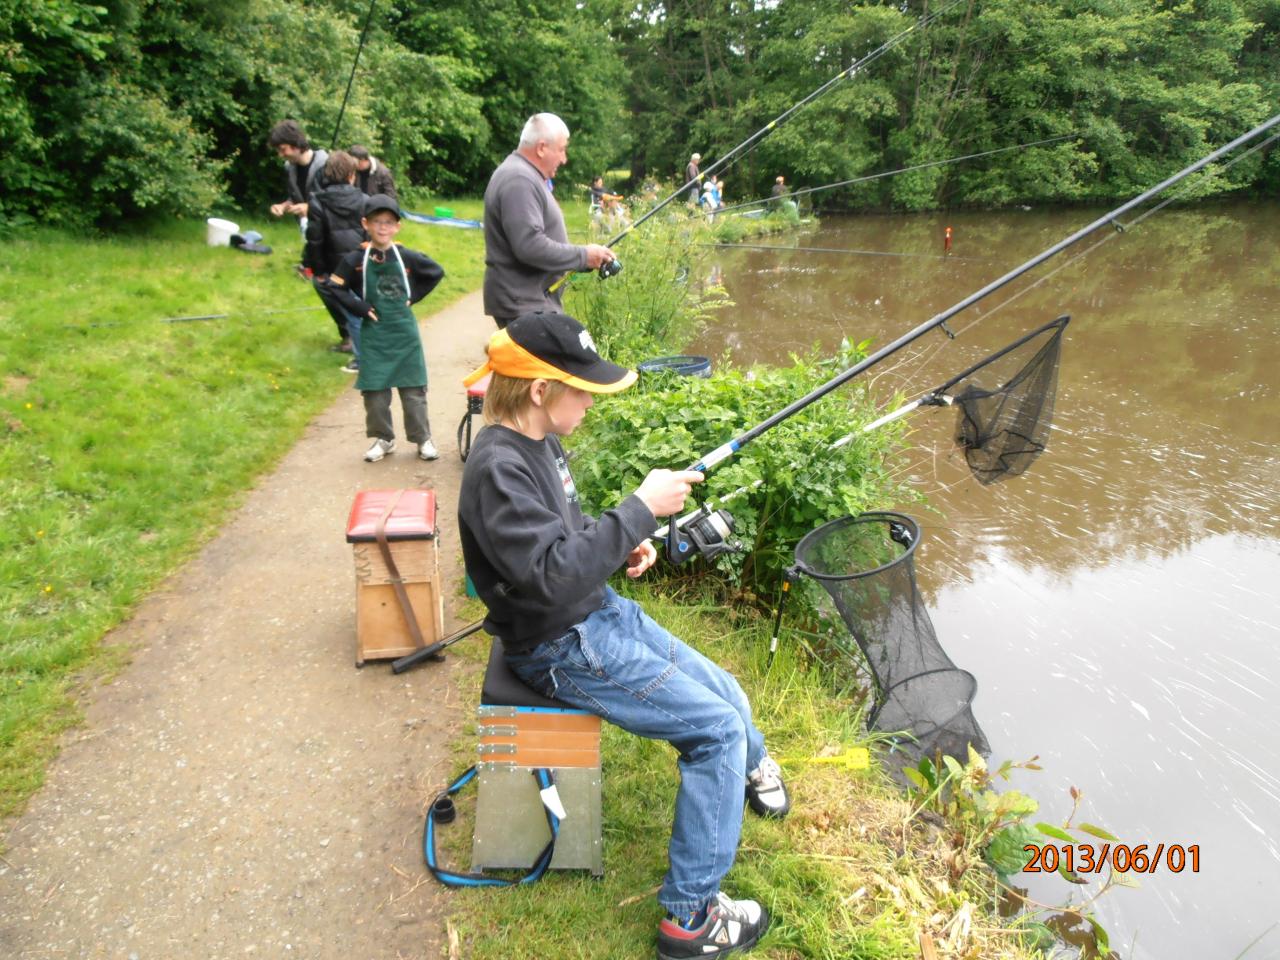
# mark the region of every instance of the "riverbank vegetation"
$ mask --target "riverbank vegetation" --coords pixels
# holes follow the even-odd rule
[[[560,179],[580,185],[613,166],[630,169],[634,185],[680,177],[693,150],[709,165],[814,89],[940,5],[794,0],[755,5],[557,0],[369,4],[340,0],[164,0],[65,0],[25,5],[8,1],[0,18],[0,140],[1,222],[123,223],[147,214],[201,216],[236,207],[257,209],[283,192],[281,167],[264,143],[271,124],[285,116],[301,120],[317,146],[366,142],[406,181],[449,195],[480,191],[496,162],[514,146],[524,117],[538,108],[560,112],[573,130],[570,162]],[[939,19],[807,107],[748,152],[733,172],[734,196],[763,198],[778,173],[797,186],[813,186],[1058,136],[1076,137],[983,160],[931,168],[854,185],[817,199],[847,208],[927,209],[944,206],[1104,202],[1131,196],[1271,115],[1280,99],[1280,14],[1273,0],[1228,0],[1167,5],[1138,0],[984,0],[950,5]],[[1202,196],[1245,190],[1275,192],[1280,183],[1280,154],[1262,152],[1204,182]],[[353,62],[369,12],[367,35],[347,101]]]
[[[0,275],[0,651],[0,816],[16,811],[41,782],[59,731],[77,718],[74,689],[79,678],[111,667],[100,640],[133,606],[209,537],[257,477],[273,469],[312,417],[352,384],[339,354],[327,352],[337,333],[312,290],[292,270],[300,240],[294,220],[256,225],[277,252],[264,257],[204,245],[204,226],[188,222],[105,239],[41,228],[11,242]],[[448,277],[419,310],[435,310],[480,284],[483,250],[481,232],[422,227],[405,222],[401,241],[431,252],[446,268]],[[462,216],[478,216],[477,202],[449,203]],[[53,283],[48,265],[64,265]]]

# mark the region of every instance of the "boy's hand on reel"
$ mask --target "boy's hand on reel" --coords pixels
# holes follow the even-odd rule
[[[634,494],[643,501],[655,518],[667,516],[677,513],[682,509],[694,483],[698,483],[704,481],[704,474],[698,471],[659,469],[651,470]]]

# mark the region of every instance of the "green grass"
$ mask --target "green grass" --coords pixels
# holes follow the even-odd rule
[[[810,761],[866,742],[858,709],[784,636],[776,662],[767,669],[769,624],[715,606],[671,602],[646,589],[626,585],[658,621],[731,670],[747,690],[772,754],[782,762],[793,797],[793,814],[780,823],[746,816],[738,858],[723,887],[732,896],[760,899],[775,919],[755,957],[914,960],[920,956],[919,934],[930,933],[943,957],[1028,958],[1037,955],[995,919],[995,883],[990,873],[975,865],[955,877],[956,838],[919,818],[878,766],[860,772]],[[449,922],[463,941],[462,955],[475,960],[501,960],[513,956],[623,960],[652,957],[661,909],[653,898],[666,870],[666,849],[678,780],[674,751],[664,743],[642,740],[605,724],[603,739],[603,803],[605,877],[597,882],[581,872],[552,873],[533,886],[453,891]],[[441,859],[454,868],[468,869],[475,790],[460,793],[458,822],[441,828]],[[458,771],[475,760],[474,729],[456,746]],[[479,663],[487,654],[488,640],[455,649]],[[464,702],[478,702],[479,671],[465,679]],[[943,949],[955,930],[955,950]]]
[[[74,691],[78,679],[110,669],[119,659],[104,651],[101,640],[159,582],[206,540],[257,477],[272,469],[313,417],[351,384],[329,347],[337,332],[312,290],[293,273],[302,241],[293,220],[271,222],[266,215],[231,214],[243,229],[258,229],[276,252],[268,257],[205,246],[203,222],[177,222],[106,239],[40,230],[10,238],[0,279],[0,815],[16,812],[40,784],[59,732],[78,719]],[[480,284],[483,271],[482,232],[406,224],[398,239],[435,257],[446,269],[447,279],[417,310],[433,312]],[[422,201],[450,206],[459,217],[479,218],[479,200]],[[207,321],[166,322],[166,318],[227,314]]]

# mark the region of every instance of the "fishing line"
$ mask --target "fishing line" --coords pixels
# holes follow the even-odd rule
[[[724,168],[729,162],[756,145],[805,106],[821,97],[841,81],[854,75],[891,50],[917,31],[923,29],[957,5],[968,0],[951,0],[935,12],[925,15],[807,95],[725,154],[694,179],[688,181],[607,242],[605,246],[611,248],[633,231],[703,179]],[[573,273],[566,273],[549,288],[548,292],[554,293],[570,279]],[[620,263],[612,272],[601,272],[601,278],[609,276],[621,269]]]
[[[826,383],[798,399],[742,434],[705,455],[687,469],[704,473],[733,456],[746,445],[767,431],[833,391],[869,368],[938,327],[942,327],[953,340],[955,335],[945,327],[946,321],[1107,224],[1117,225],[1120,217],[1280,123],[1280,113],[1169,177],[1038,254],[1026,262],[901,336],[895,341],[834,377]],[[694,556],[694,544],[677,526],[677,519],[673,516],[668,526],[667,554],[674,562],[680,563]]]
[[[104,322],[84,324],[63,324],[64,328],[76,330],[96,328],[127,326],[148,321],[168,323],[200,322],[240,317],[252,317],[315,311],[325,309],[322,304],[314,306],[247,311],[201,315],[192,315],[156,318],[148,318],[124,322]]]
[[[955,333],[958,338],[982,320],[986,319],[1028,293],[1042,285],[1057,274],[1071,266],[1105,244],[1113,240],[1122,233],[1134,228],[1169,205],[1186,196],[1196,184],[1190,183],[1142,213],[1129,223],[1115,229],[1036,280],[1013,294]],[[1277,142],[1280,138],[1280,132],[1252,146],[1247,150],[1225,162],[1216,172],[1225,171],[1255,153]],[[917,355],[925,360],[946,344],[936,344]],[[1209,177],[1212,173],[1206,172],[1199,182]]]
[[[800,246],[787,246],[741,243],[719,243],[701,242],[694,245],[725,249],[751,249],[784,252],[794,251],[899,258],[912,258],[935,259],[958,262],[995,262],[995,258],[897,252],[854,249]]]
[[[999,148],[963,156],[928,162],[846,180],[822,186],[801,189],[765,199],[750,201],[722,208],[713,212],[717,215],[727,212],[772,203],[776,201],[807,195],[818,192],[889,177],[901,174],[995,155],[1015,150],[1024,149],[1072,139],[1080,139],[1080,133],[1074,132],[1054,137],[1007,147]]]
[[[981,316],[974,319],[954,334],[955,338],[961,337],[979,323],[1046,282],[1058,273],[1074,264],[1122,233],[1137,226],[1172,203],[1186,196],[1194,187],[1212,174],[1206,171],[1195,183],[1188,183],[1157,204],[1144,211],[1126,226],[1105,234],[1095,242],[997,305]],[[833,454],[824,462],[820,460],[805,474],[805,481],[795,486],[792,494],[758,522],[763,526],[797,496],[796,492],[806,486],[808,480],[827,467],[835,458]],[[1225,171],[1257,152],[1280,140],[1280,134],[1273,134],[1222,164],[1214,173]],[[894,364],[884,372],[889,373],[906,363],[925,364],[949,342],[942,341]],[[942,483],[939,489],[948,490],[962,481],[958,480],[949,485]],[[849,440],[854,434],[849,434],[843,440]],[[834,454],[835,446],[828,448]]]
[[[1159,203],[1144,211],[1125,227],[1109,233],[1059,266],[998,305],[957,332],[956,337],[962,336],[983,320],[1031,290],[1041,285],[1057,273],[1083,258],[1125,230],[1132,229],[1170,204],[1183,197],[1211,174],[1205,173],[1199,181],[1186,184]],[[812,465],[802,482],[794,486],[792,494],[758,521],[762,528],[798,495],[798,491],[805,488],[809,479],[826,469],[835,458],[836,449],[853,438],[857,432],[852,432],[826,449],[827,456]],[[1280,134],[1275,134],[1226,161],[1215,173],[1224,171],[1280,139]],[[945,345],[944,341],[894,365],[891,370],[911,360],[926,362]],[[869,432],[882,423],[903,415],[915,407],[909,404],[865,427],[862,432]],[[951,484],[941,484],[941,490],[949,489],[961,480]],[[922,460],[903,469],[912,469],[926,461]],[[936,453],[933,459],[936,479]]]
[[[1069,259],[1014,293],[955,332],[955,338],[962,337],[980,323],[1048,281],[1105,244],[1131,229],[1187,195],[1197,183],[1189,183],[1123,226],[1117,224],[1116,228]],[[1280,140],[1280,133],[1275,133],[1225,162],[1219,169],[1204,173],[1203,177],[1198,183],[1214,174],[1229,170],[1241,161]],[[914,356],[904,358],[886,370],[887,374],[903,364],[915,361],[925,364],[941,349],[947,345],[945,341],[925,348]]]

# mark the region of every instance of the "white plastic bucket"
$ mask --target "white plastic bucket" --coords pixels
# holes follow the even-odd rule
[[[224,219],[216,218],[207,218],[207,245],[212,246],[229,246],[231,236],[239,232],[238,224]]]

